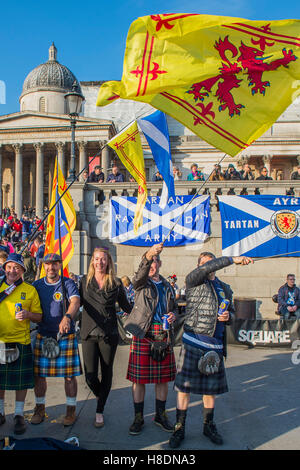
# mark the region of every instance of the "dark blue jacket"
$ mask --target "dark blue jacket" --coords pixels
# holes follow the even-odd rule
[[[281,286],[278,292],[278,309],[279,313],[285,313],[284,308],[288,306],[287,302],[288,298],[288,294],[289,290],[293,290],[292,289],[288,287],[287,283],[286,283],[282,286]],[[300,308],[300,290],[299,288],[295,286],[294,289],[294,293],[295,305]]]

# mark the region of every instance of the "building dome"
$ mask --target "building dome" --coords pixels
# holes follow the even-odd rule
[[[28,111],[26,110],[65,113],[64,102],[64,94],[71,91],[75,91],[82,94],[80,85],[74,74],[68,68],[57,61],[57,50],[53,42],[49,49],[49,57],[48,61],[38,66],[31,71],[26,78],[23,85],[23,89],[20,98],[21,111]]]
[[[51,90],[67,92],[72,91],[72,87],[75,81],[76,83],[76,91],[81,93],[81,89],[75,76],[68,68],[57,61],[57,50],[53,42],[49,50],[49,60],[33,69],[28,75],[24,81],[22,93],[21,97],[30,92],[44,90]]]

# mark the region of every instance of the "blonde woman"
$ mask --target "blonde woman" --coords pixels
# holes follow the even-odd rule
[[[120,306],[125,312],[130,313],[131,307],[127,299],[125,291],[121,281],[115,274],[113,261],[108,249],[100,247],[94,250],[87,274],[81,279],[80,290],[81,304],[83,307],[81,323],[81,335],[85,377],[88,385],[97,399],[97,405],[95,421],[94,423],[95,427],[102,427],[104,423],[103,415],[105,404],[111,388],[113,371],[113,363],[119,339],[117,321],[117,317],[115,303],[118,302]],[[99,361],[101,369],[101,381],[98,377]]]

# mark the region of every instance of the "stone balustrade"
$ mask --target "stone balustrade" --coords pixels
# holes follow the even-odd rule
[[[264,195],[280,195],[284,196],[289,195],[296,197],[300,197],[300,180],[270,181],[262,181],[258,180],[252,181],[245,181],[236,180],[232,181],[197,182],[183,181],[176,181],[175,186],[175,194],[178,196],[182,195],[197,194],[202,195],[207,194],[211,196],[211,206],[217,205],[217,195],[253,195],[257,194]],[[85,184],[81,183],[76,183],[71,187],[71,191],[75,204],[75,208],[79,216],[82,221],[87,220],[87,217],[95,215],[101,205],[113,196],[137,196],[137,183],[126,182],[113,184],[109,183],[89,183]],[[162,182],[147,182],[148,196],[160,196],[162,188]]]

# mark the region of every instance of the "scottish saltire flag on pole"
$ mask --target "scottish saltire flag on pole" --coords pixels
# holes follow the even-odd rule
[[[252,257],[265,257],[299,251],[300,235],[300,198],[288,196],[267,195],[253,196],[219,196],[219,205],[221,217],[222,231],[222,252],[223,256],[235,256],[244,255]],[[300,253],[289,255],[299,257]]]
[[[74,253],[72,234],[76,226],[76,213],[73,205],[73,201],[68,190],[49,214],[47,221],[47,226],[45,248],[45,254],[52,253],[60,254],[59,225],[60,223],[60,228],[61,244],[63,264],[64,275],[68,277],[68,265]],[[51,197],[50,208],[53,207],[56,202],[68,186],[67,185],[56,157],[54,172]],[[42,266],[40,278],[45,275],[44,268]]]
[[[164,242],[164,246],[172,247],[204,242],[210,234],[210,217],[209,196],[200,196],[196,197],[191,201],[194,196],[176,196],[175,199],[169,198],[167,204],[163,210],[160,209],[160,197],[148,197],[143,213],[143,223],[139,231],[138,236],[135,234],[133,222],[136,204],[136,198],[132,197],[111,197],[111,203],[110,230],[112,243],[118,243],[128,245],[149,247],[154,244]],[[174,229],[170,234],[170,230],[181,214],[181,217]]]
[[[193,131],[198,136],[229,155],[234,156],[244,149],[264,133],[278,118],[297,96],[300,88],[300,20],[254,21],[238,18],[182,13],[184,14],[156,14],[139,18],[132,23],[128,33],[121,81],[107,82],[100,87],[96,105],[104,106],[119,98],[146,102],[171,116]]]
[[[166,206],[168,198],[173,197],[174,199],[175,195],[173,169],[168,127],[166,117],[164,113],[160,111],[155,111],[153,114],[137,120],[138,124],[145,136],[149,145],[158,170],[163,178],[163,188],[160,200],[160,206],[162,209]]]
[[[138,230],[142,223],[143,213],[143,209],[145,205],[147,197],[147,188],[143,152],[140,136],[136,121],[131,124],[124,130],[108,142],[108,145],[115,151],[122,162],[129,172],[138,183],[138,196],[135,209],[134,226],[135,235],[138,231]]]

